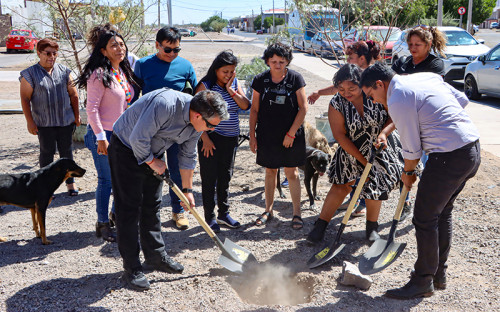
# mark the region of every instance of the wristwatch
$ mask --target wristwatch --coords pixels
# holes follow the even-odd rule
[[[182,191],[182,193],[193,193],[193,190],[190,188],[183,188]]]
[[[412,176],[416,174],[415,170],[407,171],[403,170],[402,173],[407,175]]]

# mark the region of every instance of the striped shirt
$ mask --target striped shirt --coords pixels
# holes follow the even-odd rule
[[[55,63],[51,75],[38,63],[20,72],[19,81],[22,77],[30,84],[33,89],[33,93],[30,100],[33,119],[35,123],[38,127],[58,127],[67,126],[76,121],[68,92],[68,83],[71,70],[64,65]]]
[[[203,84],[207,90],[211,90],[220,93],[228,105],[228,111],[230,118],[222,121],[215,127],[214,131],[219,134],[223,136],[230,137],[239,136],[240,132],[238,111],[241,109],[238,105],[227,91],[227,89],[221,87],[216,83],[210,87],[210,83],[205,81]],[[238,90],[237,77],[233,81],[232,86],[233,90]]]

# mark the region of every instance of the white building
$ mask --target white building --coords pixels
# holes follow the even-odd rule
[[[1,0],[1,8],[2,14],[7,14],[11,15],[12,23],[12,28],[31,29],[40,37],[44,37],[45,31],[52,31],[53,29],[49,13],[48,5],[44,3],[26,0]]]

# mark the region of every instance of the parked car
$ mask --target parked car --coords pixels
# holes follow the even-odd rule
[[[7,37],[6,42],[7,53],[11,53],[16,50],[26,50],[32,52],[34,52],[36,48],[36,44],[38,43],[39,39],[33,31],[29,30],[25,30],[13,29]]]
[[[264,34],[263,30],[261,29],[257,30],[256,29],[256,34],[259,35],[260,34]]]
[[[329,31],[327,32],[319,32],[314,35],[311,40],[311,49],[310,53],[314,55],[315,54],[326,58],[331,57],[335,58],[344,55],[344,48],[353,43],[354,41],[353,37],[345,33],[341,37],[338,31]]]
[[[180,28],[179,31],[179,33],[182,35],[180,36],[187,37],[191,36],[191,31],[187,29],[183,28]]]
[[[472,26],[473,30],[473,34],[472,32],[473,36],[475,33],[479,32],[479,26],[473,24]]]
[[[464,90],[469,99],[477,100],[484,94],[496,97],[500,97],[500,86],[499,82],[500,72],[500,44],[498,44],[488,52],[480,56],[467,65],[465,72],[465,79]]]
[[[499,23],[497,22],[492,22],[490,25],[490,29],[499,28]]]
[[[382,48],[381,55],[387,64],[391,64],[392,62],[393,48],[394,44],[399,38],[402,32],[400,28],[396,27],[384,26],[365,26],[360,34],[354,29],[355,34],[354,37],[355,41],[362,40],[373,40],[382,43],[381,50]]]
[[[464,79],[465,67],[478,56],[489,51],[489,47],[483,44],[484,40],[477,40],[466,31],[461,28],[455,27],[444,27],[436,27],[446,35],[447,39],[446,47],[445,51],[446,57],[438,56],[442,58],[444,62],[445,75],[444,79],[448,81]],[[407,31],[404,31],[394,45],[393,50],[393,61],[397,60],[398,58],[411,55],[406,40],[406,35]]]

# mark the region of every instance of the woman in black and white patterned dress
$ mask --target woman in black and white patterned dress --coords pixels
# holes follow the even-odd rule
[[[366,238],[370,240],[374,240],[379,237],[377,233],[378,225],[377,221],[383,199],[387,200],[390,192],[399,184],[404,163],[398,132],[394,131],[394,126],[387,113],[380,104],[367,99],[359,86],[361,71],[356,65],[347,64],[338,71],[333,80],[339,91],[331,100],[328,113],[330,125],[334,136],[340,146],[334,156],[329,169],[329,178],[332,186],[326,198],[319,218],[316,222],[314,228],[308,236],[308,241],[315,242],[322,240],[326,227],[347,194],[351,191],[351,187],[361,175],[373,150],[373,145],[380,135],[387,143],[387,147],[376,157],[372,168],[360,196],[366,200],[367,211]]]

